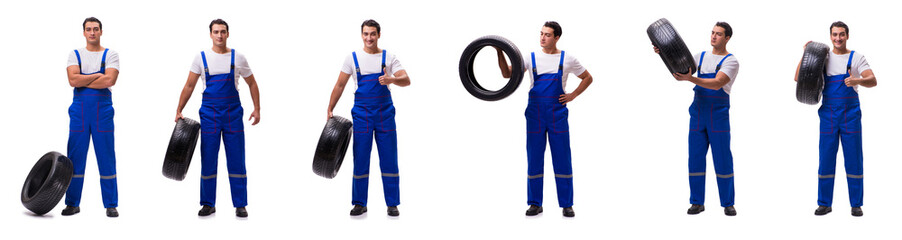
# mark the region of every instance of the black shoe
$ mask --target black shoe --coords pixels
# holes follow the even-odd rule
[[[563,216],[568,217],[574,217],[575,215],[575,213],[572,207],[566,207],[568,208],[563,208]]]
[[[859,217],[863,216],[863,212],[861,208],[859,207],[853,207],[851,211],[852,216]]]
[[[198,215],[199,216],[208,216],[216,212],[215,207],[208,206],[203,204],[202,209],[199,210]]]
[[[737,213],[734,207],[733,206],[729,206],[724,208],[724,214],[727,216],[736,216]]]
[[[364,206],[355,204],[350,213],[351,216],[358,216],[362,214],[367,212],[367,208]]]
[[[814,214],[818,216],[826,215],[827,214],[833,211],[831,207],[822,206],[818,206],[818,208],[816,209]]]
[[[533,216],[538,215],[538,214],[543,212],[543,208],[540,206],[534,205],[530,205],[528,209],[525,214],[527,215],[525,216]]]
[[[116,208],[114,207],[112,208],[106,208],[106,215],[109,217],[114,218],[119,216],[119,214]]]
[[[387,214],[394,217],[399,216],[399,211],[397,207],[398,206],[389,206],[387,209]]]
[[[244,218],[248,217],[248,213],[245,207],[239,207],[241,208],[236,208],[236,216],[239,217]]]
[[[704,211],[705,209],[703,205],[696,204],[692,204],[690,208],[688,209],[687,214],[692,215],[698,214]]]
[[[67,206],[66,207],[62,212],[61,215],[66,216],[68,216],[76,214],[80,212],[80,208],[79,207]]]

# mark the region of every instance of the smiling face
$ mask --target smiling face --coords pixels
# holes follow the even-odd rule
[[[839,27],[831,27],[831,41],[833,44],[834,48],[841,49],[845,49],[848,38],[848,34],[845,28]]]
[[[99,44],[100,38],[102,34],[102,30],[100,28],[100,23],[96,22],[86,22],[84,25],[83,34],[85,37],[88,44]]]
[[[730,37],[727,37],[725,32],[725,28],[718,26],[716,26],[712,29],[711,34],[711,46],[715,47],[716,48],[724,48],[728,41],[729,41]]]
[[[560,36],[555,37],[554,34],[554,29],[547,27],[543,27],[540,33],[540,44],[542,48],[550,48],[556,46],[556,42],[559,40]]]
[[[220,24],[214,24],[211,29],[210,36],[213,42],[214,46],[226,48],[227,38],[229,37],[229,33],[227,29],[226,25]]]
[[[378,40],[380,37],[380,32],[379,34],[376,27],[367,26],[363,26],[361,32],[361,36],[363,41],[366,48],[372,48],[370,49],[378,48]]]

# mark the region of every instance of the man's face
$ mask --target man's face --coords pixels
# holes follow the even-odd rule
[[[557,37],[554,36],[554,29],[547,27],[543,27],[540,33],[540,43],[541,47],[546,48],[553,46],[555,46],[557,41],[559,40],[559,36]]]
[[[210,36],[213,41],[213,45],[220,47],[225,47],[227,42],[227,38],[229,37],[229,33],[226,26],[221,24],[214,24],[212,27],[212,32],[211,30]]]
[[[839,27],[832,27],[831,30],[831,41],[833,44],[835,49],[836,48],[845,48],[847,42],[848,36],[846,31],[845,28]]]
[[[723,47],[726,45],[730,38],[725,35],[725,28],[719,26],[715,26],[712,30],[711,35],[711,45],[715,47]]]
[[[378,44],[378,40],[380,37],[380,33],[378,33],[376,27],[367,26],[363,26],[361,33],[361,36],[366,48],[377,48]]]
[[[102,31],[100,28],[100,24],[96,22],[87,22],[84,26],[83,33],[86,39],[89,44],[98,44],[100,40],[101,34],[102,36]]]

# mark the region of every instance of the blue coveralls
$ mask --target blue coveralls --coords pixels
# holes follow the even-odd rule
[[[729,95],[723,89],[713,90],[696,85],[694,101],[689,109],[690,117],[690,128],[688,141],[689,153],[688,165],[690,188],[690,204],[704,205],[705,196],[706,157],[709,145],[712,151],[714,167],[717,181],[721,206],[726,207],[734,205],[734,183],[733,160],[730,148],[730,134],[729,111],[730,106]],[[725,60],[733,54],[728,54],[718,64],[714,73],[701,73],[702,65],[706,51],[702,53],[699,61],[697,77],[702,78],[715,78]]]
[[[395,119],[395,110],[388,87],[379,83],[378,78],[383,75],[383,71],[372,74],[362,75],[355,51],[354,51],[352,54],[354,61],[357,80],[357,89],[355,93],[355,102],[352,113],[354,133],[353,144],[354,168],[352,189],[352,204],[365,206],[367,205],[370,158],[374,134],[378,150],[386,206],[395,206],[400,205],[398,160],[397,149],[397,137]],[[382,69],[385,69],[386,50],[382,50]]]
[[[200,52],[204,64],[205,88],[201,107],[199,111],[201,127],[201,198],[200,205],[215,206],[218,156],[221,138],[225,146],[229,181],[233,206],[238,208],[247,206],[247,180],[245,164],[245,144],[243,119],[243,111],[236,86],[235,73],[235,49],[231,50],[231,65],[229,73],[225,74],[210,75],[204,52]]]
[[[69,108],[70,126],[67,154],[74,166],[74,173],[66,193],[65,205],[75,207],[79,206],[83,187],[87,155],[89,147],[89,141],[93,138],[95,152],[98,163],[103,204],[105,208],[113,208],[118,206],[118,199],[114,143],[114,110],[112,104],[111,92],[108,88],[102,89],[95,89],[84,87],[74,87],[73,102]],[[108,49],[104,49],[99,71],[86,74],[80,70],[80,74],[87,75],[98,73],[105,74],[105,62]],[[81,70],[81,60],[78,50],[74,50],[80,67]]]
[[[849,54],[849,60],[845,74],[840,75],[826,76],[823,94],[823,102],[818,111],[820,119],[820,131],[818,184],[818,206],[832,206],[837,151],[840,143],[842,144],[851,207],[861,207],[863,199],[863,163],[862,140],[861,112],[858,94],[853,88],[845,85],[844,80],[849,77],[854,51]]]
[[[573,186],[568,116],[569,111],[565,105],[559,102],[560,95],[564,94],[562,79],[563,74],[564,51],[561,51],[561,57],[557,73],[537,74],[535,59],[535,52],[531,53],[533,81],[533,85],[529,93],[529,101],[525,113],[527,130],[528,182],[528,204],[542,206],[543,197],[544,155],[546,147],[546,136],[551,149],[553,166],[557,190],[559,206],[563,208],[571,207],[573,203]]]

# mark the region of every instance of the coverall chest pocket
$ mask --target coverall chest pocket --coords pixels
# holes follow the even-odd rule
[[[70,132],[85,132],[84,111],[84,106],[83,102],[73,102],[70,106],[68,110],[70,118],[70,127],[69,125]]]
[[[97,114],[97,126],[98,132],[114,132],[114,109],[111,102],[98,102],[96,106]]]

